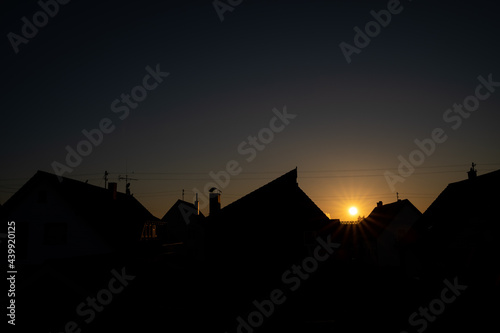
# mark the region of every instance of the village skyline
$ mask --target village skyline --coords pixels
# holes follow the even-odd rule
[[[0,218],[9,225],[8,239],[18,241],[9,245],[9,325],[31,325],[19,319],[19,313],[29,313],[39,319],[33,324],[48,329],[59,326],[76,328],[127,325],[132,319],[123,320],[122,314],[133,311],[130,305],[146,297],[175,296],[175,307],[156,306],[139,310],[164,316],[152,316],[146,327],[150,330],[166,324],[163,317],[168,316],[167,326],[180,330],[211,326],[243,332],[263,327],[265,331],[278,327],[304,327],[320,332],[334,327],[341,331],[355,327],[360,331],[374,324],[353,321],[350,302],[362,298],[364,306],[356,308],[374,321],[381,320],[389,307],[395,319],[378,322],[379,327],[415,327],[424,329],[463,293],[480,300],[497,291],[500,280],[496,264],[499,248],[493,237],[499,230],[491,211],[480,208],[498,201],[497,186],[500,180],[500,169],[480,176],[473,163],[464,180],[448,184],[423,214],[407,198],[388,203],[379,202],[366,218],[349,224],[325,215],[299,186],[297,168],[291,170],[227,206],[221,207],[221,191],[214,187],[209,190],[209,213],[201,213],[199,200],[192,203],[178,199],[160,219],[152,215],[130,192],[119,193],[116,182],[108,182],[107,189],[39,170],[0,210]],[[483,317],[495,307],[477,307],[477,302],[462,302],[452,317],[431,326],[438,330],[444,324],[448,327],[464,326],[457,319],[462,311],[469,313],[467,325],[471,327],[485,327],[492,317]],[[97,288],[101,274],[110,269],[112,277],[106,289],[101,289],[96,296],[76,305],[76,315],[69,310],[81,296],[81,288]],[[45,311],[32,312],[48,290],[65,290],[67,297],[55,296],[47,309],[65,308],[49,318]],[[428,296],[417,291],[432,291],[445,275],[441,297],[411,313],[415,306]],[[213,318],[214,322],[194,321],[187,323],[178,314],[187,308],[201,318]],[[170,283],[151,284],[154,279],[177,281],[190,291],[174,293]],[[100,314],[124,288],[126,297],[112,307],[116,312]],[[207,309],[205,305],[214,297],[220,298],[225,311]],[[321,299],[334,296],[343,300],[332,304]],[[198,280],[200,276],[210,284],[208,289]],[[96,280],[84,276],[98,273]],[[307,283],[313,275],[318,283]],[[36,287],[50,283],[49,289]],[[275,315],[277,308],[288,309]],[[374,306],[383,302],[384,308]],[[447,298],[446,292],[456,295]],[[368,281],[360,285],[360,278]],[[279,307],[291,303],[293,307]],[[275,279],[281,275],[281,284]],[[265,293],[274,286],[270,294]]]
[[[77,332],[124,331],[141,324],[141,331],[255,333],[293,331],[316,332],[408,332],[491,331],[500,309],[489,301],[500,297],[500,222],[495,209],[500,201],[500,56],[498,6],[494,1],[352,0],[194,0],[190,1],[126,0],[4,0],[0,6],[0,66],[4,84],[0,106],[0,220],[5,229],[0,235],[7,259],[6,320],[11,331]]]
[[[423,213],[447,184],[466,179],[470,163],[451,166],[428,167],[421,170],[422,174],[415,175],[415,182],[429,182],[426,178],[438,174],[440,178],[438,182],[432,180],[434,187],[423,193],[413,192],[398,192],[392,193],[386,189],[387,185],[379,180],[378,187],[364,185],[367,179],[378,177],[383,179],[383,175],[377,175],[381,170],[360,170],[357,174],[349,170],[321,173],[298,169],[299,173],[299,184],[328,216],[345,221],[357,220],[359,216],[367,216],[380,200],[385,203],[395,202],[399,199],[408,199]],[[116,182],[118,192],[126,193],[128,182],[131,193],[155,216],[160,217],[179,199],[193,203],[198,192],[201,212],[208,213],[208,191],[203,192],[204,187],[216,187],[222,191],[221,200],[222,207],[228,205],[272,180],[284,172],[260,172],[245,174],[244,170],[239,174],[227,178],[214,176],[219,172],[208,172],[205,178],[202,172],[185,174],[179,173],[147,173],[125,172],[108,172],[108,182]],[[80,175],[76,173],[66,177],[105,188],[105,181],[104,174],[100,179],[98,173]],[[476,166],[479,175],[494,171],[494,166],[500,166],[500,164],[491,164]],[[358,181],[359,190],[355,192],[347,189],[345,178],[353,178],[349,182]],[[186,186],[178,185],[176,189],[164,188],[161,183],[172,184],[191,184],[191,188]],[[341,185],[329,192],[325,189],[333,186],[324,185],[325,181],[335,182]],[[165,178],[170,180],[158,181],[158,184],[151,186],[152,181],[145,180],[141,181],[141,177],[161,179]],[[354,206],[359,211],[355,214],[350,214],[349,209]],[[143,188],[154,188],[152,192],[140,193]],[[127,182],[124,178],[127,176],[132,179]],[[362,176],[369,171],[371,176]],[[10,199],[7,197],[1,204]],[[314,186],[318,181],[322,184]],[[448,173],[444,170],[454,170]],[[181,180],[171,180],[179,177]],[[26,181],[33,176],[26,177]],[[358,178],[364,179],[359,182]],[[12,192],[15,193],[20,187]],[[188,179],[191,177],[199,179]]]
[[[130,189],[156,216],[183,194],[190,202],[212,178],[208,174],[224,171],[229,161],[236,161],[241,169],[224,190],[222,201],[224,206],[293,167],[300,169],[300,183],[326,214],[349,220],[348,208],[356,204],[361,215],[367,215],[377,201],[392,202],[399,196],[410,199],[423,212],[446,184],[462,179],[473,161],[482,175],[499,167],[499,133],[496,129],[500,110],[498,48],[493,42],[498,23],[488,2],[473,5],[398,1],[317,3],[245,3],[225,6],[215,1],[199,1],[188,4],[149,1],[139,4],[132,1],[126,7],[114,2],[86,6],[76,3],[52,5],[53,17],[35,2],[12,3],[2,23],[6,36],[3,51],[5,80],[10,83],[0,104],[4,117],[0,143],[3,160],[0,179],[0,204],[4,202],[39,169],[103,186],[104,170],[114,179],[134,174]],[[95,17],[90,31],[85,17]],[[470,19],[471,7],[480,20]],[[120,191],[125,192],[124,180],[118,182]]]

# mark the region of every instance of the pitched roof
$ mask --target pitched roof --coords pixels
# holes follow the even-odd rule
[[[449,184],[424,213],[421,219],[416,223],[414,228],[417,234],[430,238],[439,238],[441,242],[457,233],[459,229],[468,228],[482,228],[496,226],[500,225],[498,215],[494,210],[500,200],[500,169],[477,177],[456,182]]]
[[[328,218],[300,188],[297,183],[297,170],[294,169],[278,178],[250,193],[220,210],[217,214],[212,214],[203,221],[206,233],[207,245],[214,253],[221,253],[228,258],[233,258],[241,263],[244,257],[255,263],[273,262],[274,267],[278,267],[274,260],[284,263],[287,257],[296,257],[303,251],[305,233],[313,233],[330,222]]]
[[[182,213],[184,208],[186,216],[193,217],[196,215],[191,214],[196,210],[195,205],[189,202],[179,199],[178,199],[170,209],[164,215],[161,220],[166,222],[175,221],[181,221],[185,222],[184,217]],[[203,213],[199,210],[199,216],[203,218],[204,217]]]
[[[417,215],[421,215],[421,212],[407,199],[399,200],[395,202],[375,207],[367,218],[364,219],[361,223],[365,224],[373,229],[376,234],[379,234],[388,227],[391,223],[400,213],[404,209],[409,207]]]
[[[429,207],[423,215],[427,218],[436,217],[442,215],[444,211],[450,209],[444,214],[452,214],[458,217],[466,214],[467,216],[479,214],[489,218],[495,215],[490,209],[481,209],[485,202],[492,201],[492,198],[498,197],[500,181],[500,170],[499,170],[473,178],[451,183],[447,187]]]
[[[281,276],[288,267],[307,254],[307,247],[306,240],[324,225],[330,223],[329,219],[299,187],[297,183],[297,169],[294,169],[221,209],[218,213],[209,215],[204,221],[204,231],[205,257],[210,266],[220,273],[214,282],[215,288],[229,288],[233,291],[232,295],[247,295],[237,298],[242,299],[252,296],[256,291],[268,290],[269,276]],[[230,302],[239,300],[231,298]]]
[[[38,171],[35,175],[14,194],[4,205],[4,209],[7,214],[15,210],[18,204],[37,187],[43,184],[48,186],[57,192],[74,213],[106,237],[110,241],[116,245],[129,241],[138,240],[140,236],[144,222],[158,220],[136,199],[132,196],[121,193],[116,193],[116,199],[113,199],[111,192],[107,189],[64,177],[59,181],[58,176],[53,174],[42,171]]]
[[[439,271],[448,271],[456,273],[459,269],[470,268],[476,273],[497,263],[500,256],[500,246],[497,238],[500,233],[500,219],[495,209],[500,201],[500,169],[493,172],[457,182],[450,183],[429,207],[414,225],[411,230],[408,250],[412,252],[418,257],[423,266],[423,272],[432,275]]]
[[[163,240],[170,242],[186,242],[188,239],[188,235],[192,236],[196,233],[188,231],[191,229],[191,231],[200,229],[201,223],[205,217],[200,210],[197,216],[195,205],[191,203],[179,199],[166,213],[161,220],[167,223],[162,228],[163,232],[161,236]]]
[[[372,211],[369,216],[365,218],[357,224],[344,224],[337,222],[332,225],[334,239],[344,245],[344,248],[361,243],[367,243],[378,239],[380,236],[391,224],[403,210],[408,208],[414,212],[416,217],[420,216],[421,212],[407,199],[404,199],[391,203],[375,207]]]
[[[265,215],[270,216],[274,216],[279,215],[284,219],[292,217],[296,219],[302,219],[303,224],[308,224],[312,227],[319,222],[329,221],[328,217],[324,214],[321,210],[299,187],[297,181],[297,169],[295,168],[272,181],[224,207],[215,217],[221,219],[230,216],[235,219],[245,219],[245,215],[256,212],[262,215],[261,218],[265,218]],[[296,211],[299,215],[289,214]]]

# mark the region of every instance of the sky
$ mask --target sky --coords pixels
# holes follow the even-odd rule
[[[216,176],[222,195],[222,207],[297,167],[299,187],[331,218],[356,219],[347,212],[350,206],[358,207],[360,215],[368,215],[379,200],[389,204],[398,198],[410,200],[422,213],[449,183],[466,179],[471,162],[475,162],[480,175],[500,168],[500,82],[500,47],[498,41],[500,26],[495,3],[491,1],[372,1],[209,1],[62,1],[34,1],[3,1],[1,13],[1,50],[2,82],[0,148],[0,205],[40,169],[104,187],[104,171],[109,171],[109,181],[118,181],[118,190],[125,193],[125,174],[132,178],[130,188],[135,197],[154,215],[161,218],[177,199],[194,200],[195,191],[200,193],[203,213],[209,213],[202,199]]]

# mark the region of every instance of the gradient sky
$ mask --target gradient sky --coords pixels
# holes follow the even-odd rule
[[[201,190],[210,179],[209,173],[224,170],[228,161],[236,159],[242,170],[222,191],[222,206],[226,205],[298,166],[299,185],[321,209],[333,218],[352,219],[346,210],[352,205],[358,206],[361,215],[368,215],[380,199],[387,203],[397,200],[383,176],[386,170],[397,173],[399,155],[407,158],[416,147],[413,140],[429,138],[434,128],[442,128],[448,137],[405,181],[396,185],[396,190],[423,212],[448,183],[465,179],[471,162],[477,163],[478,175],[500,168],[500,88],[488,98],[455,130],[442,119],[445,111],[474,93],[480,75],[500,81],[499,21],[495,1],[401,1],[401,10],[348,64],[339,46],[342,41],[353,45],[356,25],[363,31],[367,22],[374,20],[370,12],[387,9],[388,1],[243,1],[220,20],[211,0],[199,1],[73,1],[59,7],[59,12],[15,53],[8,37],[10,31],[21,36],[24,15],[29,21],[40,8],[36,1],[2,1],[2,79],[0,149],[1,155],[0,200],[2,204],[38,170],[53,172],[53,161],[64,163],[67,145],[74,148],[84,137],[81,131],[96,129],[103,118],[109,118],[115,127],[72,172],[63,175],[103,187],[103,172],[108,169],[111,182],[127,172],[138,180],[131,183],[132,194],[160,219],[185,189],[185,200],[192,201],[194,187]],[[142,83],[146,66],[155,67],[171,74],[122,120],[112,111],[111,103]],[[274,116],[273,109],[284,110],[297,116],[250,162],[237,150],[240,144],[267,127]],[[119,181],[119,190],[125,192],[125,181]]]

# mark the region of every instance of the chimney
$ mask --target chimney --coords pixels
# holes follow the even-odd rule
[[[384,202],[380,201],[378,202],[377,203],[377,207],[380,207],[384,204],[382,203]]]
[[[217,189],[213,187],[209,191],[209,215],[211,215],[217,213],[221,208],[220,200],[221,196],[220,190]],[[218,192],[213,192],[216,191]]]
[[[477,177],[477,170],[475,170],[476,163],[472,163],[472,165],[470,169],[467,173],[468,174],[468,178],[469,180],[473,179]]]
[[[109,189],[112,193],[112,196],[113,200],[116,200],[117,194],[117,183],[115,182],[109,182],[108,185],[108,191]]]
[[[194,203],[195,208],[196,212],[196,215],[199,215],[199,206],[198,193],[196,193],[196,199]]]

